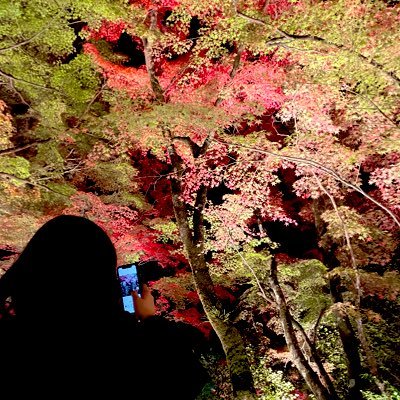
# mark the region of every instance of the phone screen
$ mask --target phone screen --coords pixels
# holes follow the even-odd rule
[[[139,294],[139,280],[137,268],[135,264],[130,264],[132,265],[122,266],[118,268],[118,275],[122,293],[122,297],[124,310],[134,314],[134,306],[132,297],[131,292],[135,291]]]

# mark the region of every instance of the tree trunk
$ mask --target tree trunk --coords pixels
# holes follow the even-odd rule
[[[361,361],[359,353],[359,342],[348,315],[345,313],[336,312],[337,326],[346,358],[348,381],[348,400],[362,400],[363,398],[361,391]],[[331,277],[329,281],[331,294],[334,303],[340,303],[344,301],[338,289],[338,279]]]
[[[362,369],[359,351],[360,345],[348,315],[345,313],[336,312],[337,326],[346,359],[348,382],[348,389],[347,400],[362,400],[363,398],[361,391],[361,373]],[[320,216],[321,212],[321,208],[325,208],[324,199],[314,200],[313,208],[313,212],[315,219],[315,223],[319,238],[324,234],[324,226]],[[324,263],[331,270],[340,265],[334,254],[335,245],[333,242],[330,249],[323,248]],[[342,303],[343,299],[338,288],[340,282],[332,275],[329,279],[330,291],[332,299],[334,303]]]
[[[163,90],[156,76],[154,69],[154,64],[151,52],[152,52],[152,48],[147,37],[142,37],[142,41],[144,52],[145,62],[149,77],[152,90],[156,98],[159,103],[165,103],[165,95]],[[157,20],[157,11],[152,9],[149,13],[150,17],[150,32],[154,32],[156,30]]]
[[[278,308],[280,318],[284,332],[285,339],[292,357],[292,361],[304,379],[310,389],[318,400],[332,400],[337,398],[335,393],[329,393],[327,389],[323,384],[315,372],[307,361],[301,350],[293,327],[292,318],[283,293],[278,280],[277,273],[277,267],[275,259],[272,257],[270,275],[269,280],[270,286],[273,292]]]
[[[318,374],[323,384],[327,389],[331,396],[331,399],[334,400],[334,399],[338,400],[338,397],[332,381],[324,366],[315,346],[311,341],[301,324],[293,318],[292,319],[293,325],[297,328],[303,339],[308,350],[310,359],[314,361],[317,374]]]
[[[214,285],[205,260],[204,247],[204,229],[202,212],[206,198],[206,189],[202,186],[198,191],[192,222],[194,227],[189,226],[189,216],[186,206],[181,198],[181,186],[180,171],[182,171],[180,159],[171,145],[170,154],[174,174],[171,178],[171,187],[173,206],[182,242],[191,267],[197,292],[206,314],[221,343],[226,356],[234,395],[236,399],[249,400],[255,399],[255,393],[253,380],[243,340],[238,330],[224,315],[222,308],[214,292]]]
[[[170,141],[168,149],[174,174],[171,178],[171,191],[174,211],[182,242],[192,271],[197,292],[207,317],[220,340],[225,353],[230,372],[232,387],[235,398],[243,400],[255,400],[255,391],[250,367],[247,357],[244,342],[239,332],[228,319],[224,318],[223,311],[215,294],[214,287],[205,259],[204,248],[204,237],[203,210],[206,199],[206,188],[202,187],[198,190],[196,202],[192,220],[192,229],[189,223],[190,217],[185,204],[182,199],[181,181],[182,177],[182,161],[175,151],[173,140],[183,140],[189,144],[195,158],[205,153],[210,142],[208,138],[201,147],[196,144],[187,137],[173,137],[168,127],[160,124],[163,134]],[[151,50],[151,44],[148,37],[142,37],[146,65],[152,90],[158,103],[166,103],[166,96],[155,73]],[[150,13],[150,33],[156,29],[157,21],[157,12],[153,9]],[[240,63],[240,57],[242,50],[240,50],[235,60],[231,74],[232,79],[236,73]]]
[[[167,126],[161,126],[164,136],[170,141],[168,149],[174,174],[171,178],[171,191],[174,211],[181,239],[192,271],[197,292],[207,317],[220,340],[227,359],[233,391],[236,399],[245,400],[255,400],[255,393],[253,380],[243,340],[239,332],[228,319],[224,318],[223,311],[215,294],[214,287],[205,259],[204,248],[204,231],[203,210],[206,199],[206,188],[202,187],[198,190],[191,228],[189,223],[190,217],[185,204],[182,199],[181,181],[182,177],[182,161],[175,151],[173,140],[184,140],[188,142],[195,158],[205,153],[210,142],[208,138],[200,148],[187,137],[179,138],[173,137]],[[145,60],[153,93],[159,103],[166,103],[165,94],[155,74],[154,65],[151,54],[151,46],[146,36],[142,40],[144,48]],[[156,11],[150,12],[150,31],[155,30],[156,24]],[[241,55],[233,67],[232,77],[236,73]]]

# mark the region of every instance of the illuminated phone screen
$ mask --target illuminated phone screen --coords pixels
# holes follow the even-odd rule
[[[137,270],[136,266],[133,264],[127,267],[119,267],[118,270],[119,281],[121,287],[123,304],[124,310],[134,314],[134,306],[132,297],[131,292],[134,291],[139,292],[139,282]]]

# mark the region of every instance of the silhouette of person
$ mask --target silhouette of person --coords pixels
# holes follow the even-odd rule
[[[117,258],[115,249],[109,237],[99,226],[85,218],[63,214],[47,222],[37,231],[15,262],[0,279],[0,304],[11,296],[16,318],[0,320],[0,395],[5,399],[28,394],[34,398],[86,397],[90,400],[107,395],[112,398],[181,399],[194,399],[207,379],[206,374],[194,354],[193,349],[198,338],[196,333],[188,327],[155,316],[154,299],[149,288],[144,285],[141,299],[135,292],[133,296],[137,320],[124,312],[121,303],[121,290],[117,279],[116,268]],[[3,395],[11,392],[9,397]]]

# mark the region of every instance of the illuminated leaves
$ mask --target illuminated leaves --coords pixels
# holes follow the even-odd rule
[[[320,244],[322,247],[326,246],[326,242],[333,242],[339,245],[335,253],[342,266],[351,266],[348,255],[349,250],[346,243],[343,222],[344,222],[351,244],[357,265],[362,266],[372,264],[383,265],[387,265],[391,260],[396,247],[396,239],[395,234],[391,233],[394,229],[392,220],[388,220],[387,216],[378,211],[369,211],[362,214],[346,206],[341,206],[337,208],[342,219],[341,221],[335,210],[329,210],[324,212],[320,217],[327,223],[327,232],[321,237]]]
[[[278,116],[285,122],[293,120],[297,134],[304,133],[302,134],[313,133],[323,135],[336,135],[340,129],[332,120],[330,113],[334,110],[338,99],[338,91],[328,86],[300,84],[299,87],[286,92],[286,100],[279,111]]]
[[[112,162],[98,162],[93,168],[87,169],[85,175],[93,181],[97,190],[103,193],[122,191],[126,191],[128,192],[137,190],[137,186],[134,182],[137,172],[130,164],[122,160],[115,160]]]
[[[171,160],[167,152],[172,146],[180,159],[181,198],[192,216],[199,191],[204,187],[210,192],[204,210],[206,234],[205,248],[220,275],[253,279],[239,258],[226,253],[238,250],[263,265],[257,249],[271,247],[266,227],[315,223],[320,212],[325,236],[318,238],[328,251],[337,246],[336,256],[343,267],[350,265],[341,222],[328,200],[326,192],[335,198],[346,225],[359,266],[388,263],[397,244],[393,221],[366,201],[362,201],[342,182],[358,185],[397,214],[400,205],[398,104],[399,88],[395,76],[399,74],[399,34],[398,5],[389,7],[382,1],[367,2],[359,0],[320,1],[254,0],[233,2],[229,0],[85,1],[64,0],[57,5],[36,0],[4,4],[0,27],[2,47],[17,47],[0,52],[1,81],[16,115],[17,132],[4,104],[0,102],[0,150],[41,138],[51,139],[20,154],[0,157],[0,172],[41,184],[60,193],[17,186],[17,182],[2,182],[2,210],[14,212],[5,197],[19,204],[18,210],[52,213],[63,207],[75,188],[79,188],[65,212],[88,216],[109,231],[122,261],[157,260],[162,266],[176,268],[187,262],[182,254],[170,197]],[[195,324],[201,324],[193,287],[179,290],[177,281],[166,288],[160,303],[166,309],[174,294],[190,310],[177,312],[174,317]],[[156,101],[150,78],[157,79],[165,96],[165,102]],[[316,162],[340,176],[343,182],[319,169]],[[145,66],[143,38],[148,39],[148,62]],[[119,40],[122,34],[133,45],[125,48]],[[208,151],[200,151],[204,143],[209,143]],[[13,227],[6,218],[4,226]]]
[[[350,238],[355,237],[361,240],[372,240],[371,232],[362,222],[362,216],[355,211],[345,206],[340,206],[342,207],[338,207],[338,212],[345,222],[347,231]],[[337,239],[344,237],[343,225],[340,219],[335,210],[325,211],[320,217],[327,223],[327,232],[332,238]]]
[[[21,157],[12,157],[2,156],[0,159],[0,173],[4,173],[9,174],[18,178],[24,179],[30,177],[30,163],[25,158]]]
[[[379,189],[381,193],[382,197],[386,204],[390,207],[396,212],[400,212],[400,162],[397,163],[385,168],[378,168],[371,173],[370,181],[369,182],[376,185]]]
[[[127,25],[125,21],[111,21],[103,20],[101,26],[96,30],[92,29],[88,29],[89,35],[89,39],[98,40],[104,39],[108,42],[114,43],[118,41],[122,33],[126,29]]]
[[[223,100],[221,106],[228,112],[239,116],[248,113],[259,115],[263,115],[266,113],[272,113],[280,108],[285,98],[281,88],[284,81],[285,75],[283,68],[273,60],[265,62],[246,63],[239,71],[231,82],[223,88],[220,94]]]
[[[52,85],[66,95],[70,103],[87,103],[92,99],[99,84],[99,77],[95,70],[89,57],[83,54],[80,54],[69,63],[61,65],[54,73],[51,80]]]
[[[0,100],[0,150],[2,150],[13,147],[10,139],[14,132],[14,128],[12,124],[12,116],[8,111],[6,105],[4,101]]]
[[[94,44],[86,43],[84,47],[86,53],[92,56],[96,64],[101,67],[106,78],[108,86],[115,89],[124,90],[132,97],[135,98],[141,95],[148,95],[150,91],[149,80],[147,72],[144,67],[137,68],[121,66],[108,61],[101,56]]]

